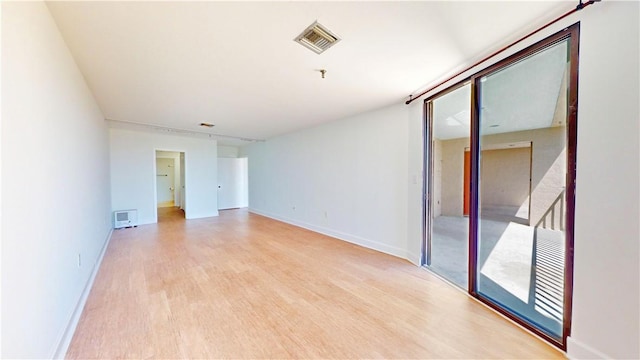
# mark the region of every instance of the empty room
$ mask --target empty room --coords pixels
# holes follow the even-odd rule
[[[640,2],[604,0],[600,1],[161,1],[5,1],[1,2],[0,246],[0,357],[38,359],[337,358],[344,359],[501,358],[640,359]]]

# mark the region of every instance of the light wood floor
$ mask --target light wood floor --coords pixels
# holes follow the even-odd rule
[[[403,260],[239,210],[222,211],[218,218],[185,221],[181,212],[171,208],[159,210],[160,223],[115,231],[69,349],[68,358],[547,358],[563,358],[562,353],[517,327],[427,272]]]

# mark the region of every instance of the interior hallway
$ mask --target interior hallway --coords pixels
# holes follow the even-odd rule
[[[181,208],[174,206],[169,207],[158,207],[157,212],[158,219],[158,223],[179,222],[185,220],[185,215],[184,210],[180,209]]]
[[[222,211],[219,217],[185,221],[179,209],[163,210],[159,224],[114,231],[113,235],[68,353],[67,358],[430,358],[564,358],[560,352],[521,329],[434,276],[404,260],[240,210]]]

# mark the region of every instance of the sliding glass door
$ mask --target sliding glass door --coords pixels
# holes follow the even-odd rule
[[[472,76],[467,80],[426,100],[428,197],[425,239],[426,243],[426,266],[492,307],[563,348],[570,329],[573,233],[573,203],[575,172],[577,91],[577,43],[578,26],[575,25]]]
[[[428,104],[432,115],[431,130],[432,136],[428,146],[431,152],[430,168],[432,173],[429,192],[429,205],[428,219],[430,231],[426,265],[433,271],[460,287],[467,288],[468,284],[468,270],[467,272],[469,235],[468,229],[470,164],[469,160],[470,132],[470,119],[471,83],[466,83],[440,96]]]
[[[479,102],[479,127],[478,256],[476,264],[477,293],[520,317],[551,336],[561,339],[563,314],[565,259],[565,197],[567,166],[567,90],[569,63],[569,38],[516,62],[479,77],[476,82]]]

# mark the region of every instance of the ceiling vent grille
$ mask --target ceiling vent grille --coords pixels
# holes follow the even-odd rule
[[[340,40],[337,36],[316,21],[306,29],[297,37],[293,40],[319,54],[323,52]]]

